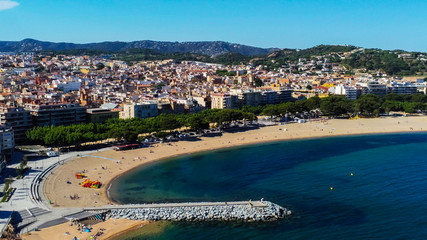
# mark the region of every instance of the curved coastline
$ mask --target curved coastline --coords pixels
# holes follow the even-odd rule
[[[235,148],[250,147],[254,145],[269,144],[278,142],[282,142],[300,140],[305,140],[325,138],[330,138],[350,136],[357,136],[378,135],[382,134],[386,135],[391,134],[413,134],[427,132],[427,130],[420,130],[418,131],[402,131],[380,132],[361,133],[343,134],[339,134],[331,136],[302,137],[298,138],[288,139],[282,139],[261,141],[252,143],[238,144],[232,146],[224,147],[213,148],[208,150],[203,150],[179,154],[171,156],[155,159],[155,160],[137,165],[115,176],[107,182],[106,186],[104,193],[110,203],[116,205],[120,205],[120,203],[114,201],[111,197],[109,192],[112,185],[118,178],[142,167],[145,167],[150,164],[154,164],[163,161],[171,161],[176,158],[187,155],[200,154],[205,154],[211,152],[223,150],[227,150]]]
[[[113,182],[121,176],[129,172],[146,165],[161,161],[174,159],[174,158],[190,154],[197,154],[239,147],[245,147],[253,145],[278,142],[307,139],[315,139],[327,137],[353,136],[358,135],[385,134],[427,132],[427,116],[418,116],[416,117],[384,118],[351,120],[337,119],[329,120],[327,124],[316,122],[310,122],[303,124],[290,124],[279,126],[266,127],[245,132],[231,133],[225,133],[222,137],[204,138],[200,141],[192,142],[183,142],[173,143],[173,147],[166,144],[160,144],[154,148],[146,148],[121,152],[110,151],[100,152],[97,155],[110,158],[121,157],[124,164],[112,164],[104,159],[96,158],[76,158],[65,164],[53,174],[47,177],[51,184],[49,188],[45,185],[45,192],[46,196],[49,200],[56,195],[57,199],[64,200],[54,207],[81,207],[100,206],[110,204],[116,204],[109,195],[109,190]],[[97,190],[91,189],[76,188],[77,193],[82,197],[82,201],[67,202],[63,199],[58,198],[62,193],[54,191],[55,189],[64,191],[64,186],[69,186],[63,181],[66,174],[69,177],[73,177],[76,166],[81,167],[87,162],[95,170],[95,174],[100,172],[96,168],[100,164],[109,163],[108,170],[114,168],[109,175],[102,179],[105,183],[103,188]],[[101,193],[96,204],[92,202],[94,191]],[[145,155],[148,158],[137,162],[135,156],[140,156]],[[282,131],[285,127],[288,131]],[[92,175],[93,170],[89,169]],[[152,154],[150,150],[155,151]]]
[[[86,157],[83,162],[83,158],[76,158],[65,164],[58,170],[60,175],[67,174],[71,181],[75,170],[70,166],[72,161],[78,161],[82,166],[89,162],[90,167],[98,166],[104,164],[110,164],[112,171],[106,176],[95,167],[95,175],[103,176],[104,186],[100,190],[100,194],[101,199],[95,203],[89,203],[93,199],[88,195],[93,194],[93,189],[88,190],[80,187],[77,193],[83,201],[68,202],[64,204],[64,201],[51,201],[56,203],[55,207],[74,207],[97,206],[115,203],[108,196],[108,190],[115,179],[128,172],[147,164],[174,158],[185,155],[252,145],[283,141],[329,137],[375,134],[423,132],[427,130],[427,116],[415,117],[384,118],[349,120],[345,119],[337,119],[329,120],[327,124],[316,122],[310,122],[303,124],[288,124],[281,126],[272,126],[244,132],[232,133],[225,133],[222,137],[204,138],[200,141],[192,142],[180,142],[174,143],[170,146],[166,144],[159,144],[153,148],[145,148],[123,152],[107,151],[96,154],[102,157],[108,157],[112,158],[121,156],[121,161],[128,164],[111,165],[109,161],[96,158]],[[58,174],[48,175],[48,181],[55,186],[48,188],[46,185],[44,190],[48,200],[55,196],[56,190],[67,189],[66,181],[57,181]],[[145,159],[136,163],[134,157],[139,155],[143,155]],[[151,149],[155,153],[149,153]],[[287,131],[279,130],[286,128]],[[56,198],[55,200],[64,200]],[[82,199],[83,195],[86,199]]]
[[[427,146],[427,133],[423,132],[406,133],[375,134],[280,142],[211,152],[204,154],[188,155],[170,160],[148,165],[119,178],[111,190],[112,197],[122,203],[138,203],[141,199],[147,202],[207,201],[212,200],[219,201],[245,199],[268,199],[292,210],[294,214],[289,220],[279,221],[275,224],[217,223],[170,223],[168,228],[158,235],[144,235],[144,229],[127,236],[168,238],[185,239],[182,233],[201,238],[233,236],[235,238],[303,238],[309,236],[320,236],[324,239],[344,238],[389,237],[398,235],[407,238],[418,238],[427,232],[417,233],[412,226],[422,224],[423,200],[427,197],[426,192],[421,191],[427,167],[423,155]]]

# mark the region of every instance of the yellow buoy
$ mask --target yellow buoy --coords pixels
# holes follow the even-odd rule
[[[353,173],[351,173],[351,176],[353,176]]]
[[[330,190],[333,190],[333,187],[330,187]]]

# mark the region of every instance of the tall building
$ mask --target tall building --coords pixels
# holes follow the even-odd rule
[[[345,94],[346,98],[351,99],[349,100],[354,100],[358,99],[361,95],[362,94],[362,90],[352,86],[351,87],[347,87],[345,91]]]
[[[30,114],[30,112],[21,107],[10,107],[4,106],[6,107],[0,107],[0,124],[1,124],[7,127],[11,127],[14,132],[15,142],[22,142],[26,140],[25,132],[33,126],[32,117]]]
[[[387,94],[388,90],[387,89],[387,85],[374,82],[371,82],[367,84],[367,93],[376,95],[382,97],[383,97]]]
[[[279,103],[279,99],[278,92],[276,91],[266,90],[268,91],[264,91],[260,94],[262,94],[262,101],[263,105],[272,104],[277,104]]]
[[[0,125],[0,147],[1,157],[1,161],[8,161],[12,156],[14,149],[15,145],[15,141],[13,129],[9,127],[2,125]]]
[[[407,83],[403,84],[393,83],[391,87],[391,93],[398,94],[415,94],[418,92],[417,87],[416,85],[411,84]]]
[[[339,95],[345,95],[346,97],[347,98],[351,100],[355,100],[359,98],[362,93],[361,89],[359,89],[353,86],[346,86],[342,84],[339,84],[332,89],[334,89],[333,93]]]
[[[293,91],[289,89],[272,90],[262,91],[243,91],[240,89],[232,89],[231,94],[227,93],[213,93],[211,96],[212,101],[211,104],[211,108],[224,109],[240,108],[244,106],[256,106],[270,104],[276,104],[286,102],[293,101],[292,93]]]
[[[98,108],[94,108],[92,109],[88,109],[86,110],[87,118],[87,122],[90,123],[103,123],[107,121],[108,119],[119,118],[119,111],[109,110],[111,109]]]
[[[281,89],[277,91],[278,95],[279,104],[280,103],[281,103],[293,101],[293,97],[292,96],[293,90],[289,89],[281,88]]]
[[[263,100],[261,92],[257,91],[244,91],[238,94],[239,103],[239,107],[246,106],[258,106],[262,104],[262,100]]]
[[[210,97],[199,97],[193,96],[193,99],[197,101],[198,105],[202,106],[205,109],[207,109],[211,107],[211,102]]]
[[[125,103],[123,107],[123,111],[121,114],[121,118],[127,119],[132,118],[145,118],[154,117],[158,115],[158,106],[157,102],[151,101],[144,101],[146,102],[138,103]]]
[[[226,93],[213,93],[211,96],[211,108],[214,109],[231,109],[232,107],[232,97],[230,94]]]
[[[263,105],[272,104],[284,103],[285,102],[293,101],[293,99],[292,95],[293,91],[291,89],[281,88],[280,89],[274,90],[268,90],[261,92],[262,98],[262,103]]]
[[[32,116],[34,126],[52,126],[69,125],[85,123],[86,121],[86,112],[85,108],[76,103],[70,104],[27,104],[25,109],[29,111]]]

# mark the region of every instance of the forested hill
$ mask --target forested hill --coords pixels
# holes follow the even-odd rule
[[[215,56],[211,56],[202,54],[192,53],[182,53],[178,52],[174,53],[163,53],[155,50],[149,49],[128,49],[114,52],[114,51],[91,50],[85,49],[77,49],[73,50],[49,51],[41,51],[37,53],[47,56],[65,55],[76,56],[88,55],[91,56],[100,56],[107,57],[112,59],[124,61],[130,64],[140,61],[151,61],[158,60],[173,59],[179,62],[184,61],[197,61],[211,63],[217,63],[225,65],[238,65],[242,63],[247,64],[255,56],[246,56],[239,53],[228,53],[220,54]]]
[[[0,41],[0,52],[29,52],[49,50],[57,51],[60,50],[69,50],[82,49],[108,51],[119,51],[129,49],[151,49],[163,53],[174,53],[178,52],[185,53],[194,53],[212,56],[227,53],[238,53],[244,55],[262,55],[267,54],[276,49],[270,49],[254,47],[240,44],[231,43],[220,41],[179,42],[151,41],[150,40],[127,42],[107,42],[82,44],[68,43],[58,43],[34,40],[35,39],[25,39],[21,41]]]
[[[251,62],[255,65],[263,65],[268,69],[276,69],[280,67],[289,67],[299,62],[299,60],[307,61],[314,60],[319,60],[323,61],[327,58],[329,63],[335,63],[345,67],[349,70],[359,70],[363,72],[377,71],[386,73],[390,75],[425,75],[427,72],[427,53],[417,52],[408,52],[401,50],[364,49],[353,46],[341,45],[320,45],[315,47],[301,50],[289,49],[284,49],[273,52],[265,56],[252,59]]]

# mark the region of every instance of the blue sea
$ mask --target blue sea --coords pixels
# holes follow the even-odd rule
[[[118,178],[111,186],[110,195],[113,200],[120,203],[133,203],[211,201],[256,200],[263,198],[292,210],[293,214],[291,218],[267,223],[221,222],[199,223],[159,223],[120,237],[120,239],[314,239],[427,239],[427,133],[412,133],[337,137],[288,141],[255,145],[189,155],[161,161],[140,167]]]

